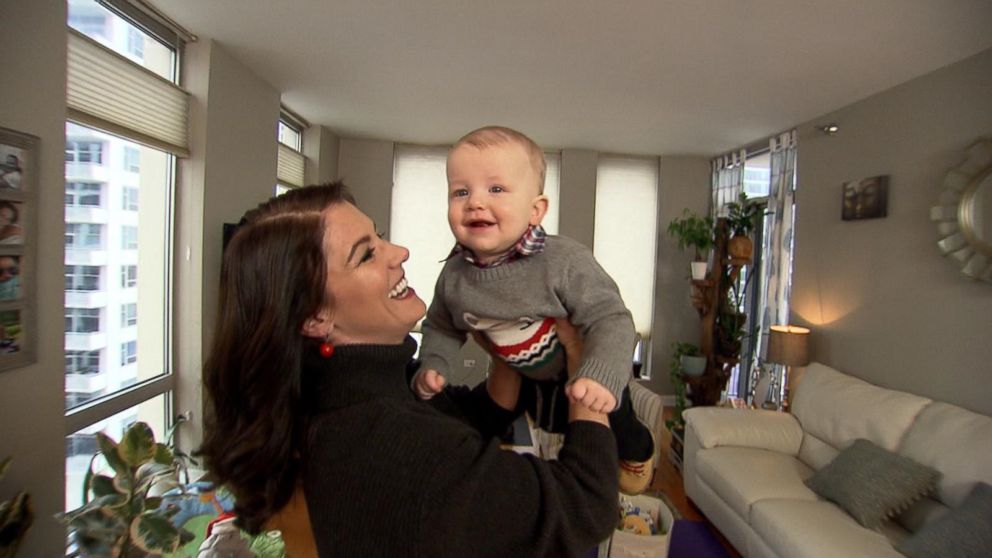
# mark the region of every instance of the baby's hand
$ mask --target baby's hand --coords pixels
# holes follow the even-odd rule
[[[566,386],[566,394],[572,402],[579,403],[593,411],[604,413],[610,413],[616,406],[616,399],[610,391],[599,383],[588,378],[579,378]]]
[[[437,393],[441,392],[446,382],[445,378],[435,370],[431,369],[426,369],[418,372],[414,379],[413,384],[414,391],[420,399],[425,400],[431,399]]]

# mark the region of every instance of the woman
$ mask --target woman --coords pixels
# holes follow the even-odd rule
[[[294,190],[249,211],[224,253],[216,334],[204,372],[207,412],[202,452],[211,473],[234,492],[240,525],[251,532],[274,527],[282,529],[291,554],[331,556],[569,556],[586,552],[610,534],[616,514],[617,485],[615,443],[605,415],[574,405],[570,413],[572,422],[558,461],[546,462],[500,450],[497,437],[512,421],[520,377],[506,369],[495,369],[486,385],[448,390],[429,404],[417,401],[409,387],[407,370],[416,345],[407,333],[423,315],[426,307],[406,282],[402,266],[409,251],[379,238],[370,219],[358,210],[346,189],[338,183]],[[299,537],[310,538],[312,546],[298,544]]]

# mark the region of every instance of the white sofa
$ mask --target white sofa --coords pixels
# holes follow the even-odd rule
[[[806,369],[794,393],[792,413],[710,407],[691,408],[685,414],[684,484],[687,495],[744,557],[814,558],[903,557],[892,546],[951,508],[961,504],[977,480],[992,484],[992,417],[908,393],[881,388],[815,362]],[[819,497],[803,483],[857,438],[865,438],[886,449],[936,469],[942,474],[934,494],[917,502],[878,531],[864,528],[838,506]]]

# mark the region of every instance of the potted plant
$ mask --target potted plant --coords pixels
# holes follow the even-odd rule
[[[694,259],[691,265],[693,279],[700,280],[705,278],[706,272],[706,261],[703,256],[714,245],[713,234],[713,221],[710,216],[702,217],[685,208],[681,217],[670,222],[667,228],[667,232],[678,240],[679,249],[684,251],[690,248],[694,249]]]
[[[685,374],[685,369],[683,363],[685,357],[696,357],[702,359],[705,367],[705,357],[700,356],[700,351],[698,347],[690,343],[674,342],[672,346],[673,352],[669,368],[670,378],[675,394],[675,406],[673,418],[666,420],[666,427],[675,432],[684,428],[684,422],[682,416],[683,412],[687,407]]]
[[[0,502],[0,558],[11,558],[16,555],[19,546],[25,534],[33,522],[34,517],[29,493],[22,491],[17,493],[13,499]],[[0,463],[0,481],[4,477],[13,457],[8,457]]]
[[[731,231],[732,235],[728,242],[727,249],[731,257],[735,262],[740,264],[750,261],[753,251],[753,243],[749,237],[757,227],[758,221],[764,213],[761,207],[756,203],[748,203],[746,195],[741,191],[737,201],[728,204],[727,224]]]
[[[137,422],[128,428],[119,444],[101,432],[96,434],[100,450],[91,461],[83,482],[84,504],[75,510],[56,516],[68,526],[83,555],[120,558],[155,556],[175,551],[184,543],[192,540],[193,535],[184,529],[175,527],[171,519],[179,510],[173,506],[162,506],[163,499],[158,494],[180,485],[178,477],[179,465],[173,453],[167,445],[155,441],[151,428],[143,422]],[[94,462],[101,455],[113,472],[113,476],[95,473]]]

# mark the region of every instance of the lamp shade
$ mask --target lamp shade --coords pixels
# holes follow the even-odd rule
[[[770,334],[767,349],[766,362],[790,366],[804,366],[809,363],[808,350],[808,339],[810,330],[804,327],[783,325],[770,326]]]

